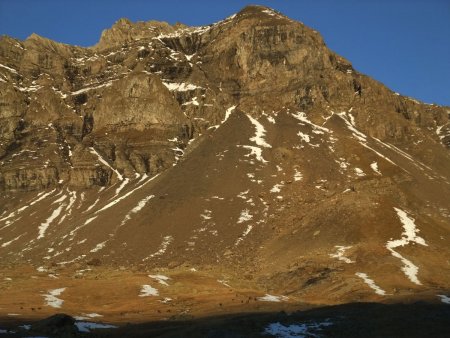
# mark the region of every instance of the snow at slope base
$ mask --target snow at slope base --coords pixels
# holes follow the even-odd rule
[[[48,290],[48,294],[43,295],[44,298],[46,302],[46,305],[55,308],[61,308],[63,303],[65,301],[56,297],[59,296],[67,289],[65,288],[60,288],[58,289]]]

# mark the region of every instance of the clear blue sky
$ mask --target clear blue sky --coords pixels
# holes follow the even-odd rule
[[[0,34],[6,34],[23,40],[33,32],[60,42],[85,46],[93,45],[97,42],[102,30],[109,27],[119,18],[126,17],[133,21],[157,19],[173,23],[178,21],[190,25],[202,25],[212,23],[236,12],[246,5],[252,3],[270,6],[293,18],[319,31],[329,47],[352,62],[356,69],[382,82],[392,89],[406,95],[414,97],[426,102],[450,106],[450,0],[266,0],[252,2],[237,0],[169,0],[163,1],[135,0],[0,0]]]

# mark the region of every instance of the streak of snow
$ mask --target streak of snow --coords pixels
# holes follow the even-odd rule
[[[159,248],[159,250],[154,253],[143,259],[143,261],[145,261],[151,258],[155,257],[160,256],[166,252],[168,246],[172,243],[173,239],[173,237],[171,236],[165,236]]]
[[[240,192],[237,196],[237,197],[245,200],[249,197],[245,196],[249,193],[250,190],[248,188],[248,190]]]
[[[105,242],[102,242],[96,245],[96,247],[89,251],[92,253],[98,252],[99,251],[104,248],[107,242],[108,241],[103,241]]]
[[[27,233],[23,234],[22,234],[9,241],[2,244],[1,247],[3,248],[8,246],[19,239]]]
[[[39,235],[38,235],[37,239],[40,239],[44,237],[47,230],[51,223],[60,215],[64,205],[61,204],[58,208],[54,210],[52,214],[47,218],[47,220],[38,227],[39,231]],[[64,201],[67,196],[65,194],[63,197],[59,199],[61,203],[63,201]]]
[[[169,90],[170,91],[190,91],[203,87],[200,87],[196,85],[188,83],[173,83],[163,82],[163,83]]]
[[[17,70],[14,69],[5,65],[1,64],[0,63],[0,67],[5,69],[15,74],[18,74]]]
[[[223,119],[221,123],[224,124],[222,123],[226,122],[231,115],[234,110],[235,110],[236,106],[235,104],[234,106],[232,106],[226,110],[224,119]]]
[[[58,223],[59,224],[61,224],[67,216],[69,216],[72,212],[72,208],[76,200],[77,196],[75,191],[68,191],[70,196],[68,205],[66,207],[64,215],[63,215]]]
[[[118,195],[129,182],[129,179],[127,178],[123,180],[120,186],[116,189],[115,194]]]
[[[68,261],[59,262],[56,264],[60,265],[63,265],[70,264],[82,259],[87,256],[84,254],[82,255],[81,255],[73,259]]]
[[[72,238],[70,239],[73,240],[73,238],[76,232],[77,232],[82,228],[83,228],[93,221],[98,217],[96,216],[94,216],[89,218],[81,225],[80,225],[74,229],[69,232],[69,234]],[[77,244],[81,244],[83,243],[79,243]]]
[[[95,214],[97,214],[113,206],[126,198],[132,194],[136,191],[140,189],[160,175],[158,174],[149,179],[144,183],[134,189],[130,191],[124,195],[112,201],[100,209],[95,212]]]
[[[99,154],[95,148],[91,147],[89,149],[90,153],[96,156],[101,163],[108,167],[114,172],[115,172],[117,176],[121,181],[124,179],[122,175],[120,174],[118,170],[114,168]]]
[[[231,287],[226,280],[218,280],[216,281],[223,285],[227,287],[231,288]]]
[[[386,295],[386,292],[383,290],[378,286],[377,286],[373,280],[369,278],[367,274],[359,272],[358,271],[355,275],[361,278],[370,288],[374,290],[376,294],[381,295]]]
[[[342,261],[348,264],[352,263],[356,263],[350,259],[344,256],[346,250],[350,249],[353,246],[335,246],[336,249],[337,247],[337,252],[333,254],[328,255],[333,258],[337,258],[337,259]]]
[[[329,129],[315,124],[308,119],[306,113],[302,112],[299,112],[295,113],[290,114],[295,118],[303,123],[309,124],[316,132],[319,131],[326,133],[331,133],[333,132]]]
[[[357,139],[362,142],[366,142],[367,140],[367,136],[363,133],[359,131],[356,127],[354,123],[354,119],[352,115],[348,116],[346,112],[341,112],[343,113],[337,114],[345,123],[347,127],[352,133],[353,136]],[[349,117],[350,119],[352,121],[349,121]]]
[[[433,169],[423,163],[416,158],[415,158],[401,149],[397,147],[392,144],[384,142],[376,138],[374,138],[377,142],[397,153],[411,161],[413,165],[423,171],[428,170],[433,173]]]
[[[398,166],[397,164],[390,159],[374,149],[366,144],[367,143],[361,142],[360,143],[361,145],[368,149],[372,151],[380,157],[384,159],[390,163],[396,166]],[[402,168],[402,169],[406,171],[406,170]]]
[[[88,208],[84,211],[82,212],[85,213],[91,210],[96,206],[99,201],[100,203],[100,197],[98,197],[95,201],[95,202],[90,205],[89,208]]]
[[[151,286],[149,285],[142,285],[142,286],[139,297],[157,296],[159,295],[159,291]]]
[[[238,245],[251,231],[253,227],[253,225],[247,225],[247,227],[244,231],[242,235],[236,240],[235,245]]]
[[[65,288],[59,288],[57,289],[48,290],[48,294],[43,295],[44,298],[46,302],[46,305],[55,308],[61,308],[63,303],[65,301],[56,297],[59,296],[67,289]]]
[[[271,148],[271,145],[267,143],[264,139],[266,132],[263,125],[258,121],[251,116],[247,114],[247,116],[253,125],[255,126],[256,130],[255,136],[254,136],[249,140],[255,142],[257,145],[262,147]]]
[[[127,214],[122,221],[120,226],[124,225],[128,220],[130,220],[132,215],[137,213],[144,208],[147,203],[153,198],[156,197],[153,195],[149,195],[138,202],[138,204],[129,212]]]
[[[286,296],[278,296],[267,294],[266,295],[262,297],[258,297],[257,299],[258,301],[273,302],[278,302],[287,301],[289,298]]]
[[[76,95],[84,93],[88,91],[89,91],[105,87],[109,87],[111,86],[113,81],[109,81],[109,82],[102,84],[101,84],[97,86],[86,87],[71,93],[71,95]]]
[[[7,216],[0,219],[0,221],[3,221],[13,217],[20,214],[20,213],[28,208],[33,205],[39,202],[47,197],[57,190],[55,189],[51,191],[46,193],[42,192],[43,193],[38,194],[36,199],[29,202],[24,206],[18,209],[11,213]]]
[[[159,275],[147,275],[151,278],[154,279],[159,282],[158,283],[162,285],[166,286],[170,285],[166,282],[171,279],[170,278],[166,276],[157,274]]]
[[[393,249],[398,247],[402,247],[410,243],[416,243],[424,246],[428,246],[425,241],[422,237],[417,236],[417,232],[419,232],[419,229],[417,229],[413,218],[410,218],[406,212],[398,208],[394,208],[403,226],[404,231],[403,231],[401,239],[393,240],[387,242],[386,247],[391,253],[395,257],[399,258],[404,265],[402,268],[402,270],[409,280],[417,285],[421,285],[421,283],[418,279],[417,276],[419,268],[412,263],[412,262],[405,258]]]

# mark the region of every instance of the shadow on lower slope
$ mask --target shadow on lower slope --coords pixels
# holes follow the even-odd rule
[[[291,332],[292,335],[281,335],[276,337],[427,337],[450,337],[450,305],[418,302],[409,304],[352,303],[340,305],[319,307],[313,309],[291,313],[280,312],[232,314],[219,316],[196,318],[189,318],[185,315],[171,318],[165,321],[120,325],[118,329],[99,330],[89,333],[70,333],[71,330],[62,330],[55,335],[50,331],[34,330],[36,326],[42,327],[42,321],[31,323],[32,329],[26,332],[22,331],[15,334],[4,334],[4,337],[30,337],[34,336],[57,337],[160,337],[168,338],[179,337],[237,338],[272,336],[264,332],[271,324],[280,323],[271,327],[279,332]],[[11,325],[11,319],[7,319],[9,326]],[[20,325],[19,321],[14,324]]]

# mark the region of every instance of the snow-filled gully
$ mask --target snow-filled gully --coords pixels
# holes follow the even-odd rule
[[[423,284],[419,280],[417,276],[419,268],[415,265],[409,260],[404,257],[396,251],[394,249],[405,246],[411,243],[413,244],[416,243],[427,247],[425,240],[416,234],[420,231],[416,227],[415,220],[409,216],[406,212],[398,208],[394,208],[400,220],[403,225],[404,230],[400,239],[395,240],[391,240],[387,242],[386,247],[391,253],[395,257],[400,259],[404,265],[402,268],[402,270],[408,279],[415,284],[419,285]]]

